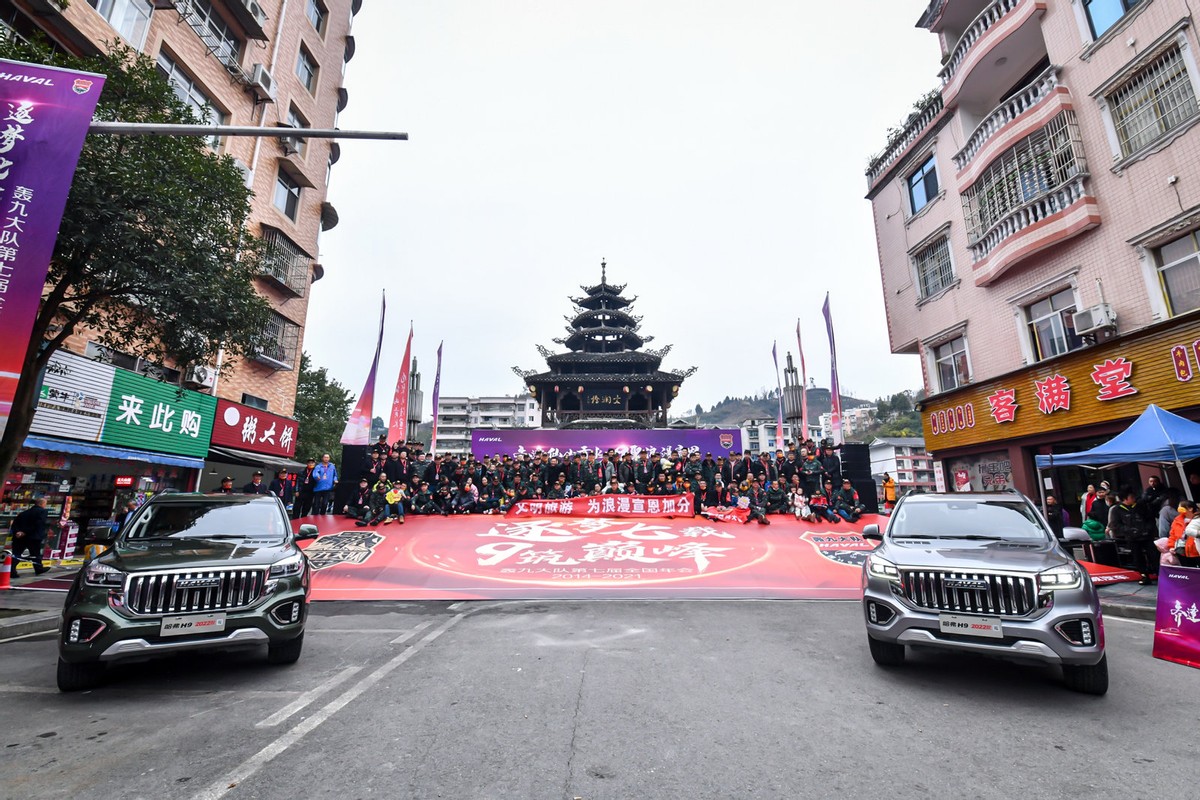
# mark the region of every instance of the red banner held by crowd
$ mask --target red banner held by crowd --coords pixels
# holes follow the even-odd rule
[[[519,501],[512,504],[506,513],[508,517],[560,516],[606,518],[619,517],[637,517],[692,516],[694,512],[694,500],[689,494],[653,496],[614,494],[564,499],[534,499]]]
[[[743,508],[724,506],[719,506],[702,509],[700,513],[707,518],[716,521],[722,522],[745,523],[749,518],[749,508]]]

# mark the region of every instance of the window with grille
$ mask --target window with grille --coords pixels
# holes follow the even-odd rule
[[[272,227],[264,226],[263,239],[266,245],[262,261],[262,273],[270,277],[296,294],[302,296],[307,289],[312,266],[312,258],[280,231]]]
[[[1166,50],[1136,75],[1107,96],[1123,156],[1130,156],[1196,116],[1198,109],[1195,93],[1178,45],[1174,45]]]
[[[1060,291],[1025,308],[1025,312],[1031,345],[1035,359],[1040,361],[1083,347],[1083,340],[1075,332],[1073,316],[1077,309],[1073,290],[1069,288]]]
[[[318,66],[313,56],[301,45],[299,51],[296,66],[296,73],[301,82],[310,93],[315,91],[317,80]]]
[[[1168,306],[1169,313],[1173,316],[1200,309],[1200,232],[1193,231],[1180,238],[1166,244],[1155,251],[1159,277]]]
[[[1129,11],[1133,9],[1142,0],[1083,0],[1083,4],[1093,36],[1099,38],[1124,16]]]
[[[228,122],[230,116],[217,109],[208,94],[165,52],[160,52],[156,61],[159,70],[172,86],[177,97],[195,110],[202,121],[212,125],[220,125]],[[206,141],[215,149],[220,145],[220,137],[211,137]]]
[[[993,161],[962,197],[965,216],[972,242],[982,239],[991,227],[1021,207],[1061,187],[1087,169],[1074,112],[1064,111],[1051,120],[1046,126],[1022,140]]]
[[[910,202],[911,213],[915,214],[922,209],[938,195],[939,187],[934,155],[930,155],[927,160],[907,179]]]
[[[969,379],[969,373],[965,337],[958,337],[934,348],[934,358],[941,391],[949,391],[967,383]]]
[[[227,66],[238,69],[241,55],[242,43],[229,26],[214,8],[210,0],[186,0],[177,5],[180,15],[197,33],[212,53]]]
[[[136,48],[140,50],[144,45],[153,8],[149,0],[88,0],[89,4],[127,41]]]
[[[949,238],[944,236],[918,252],[913,258],[917,276],[921,298],[926,298],[934,295],[951,285],[954,279],[953,267],[951,262]]]
[[[264,332],[264,343],[258,355],[259,360],[266,362],[277,368],[290,370],[294,368],[299,347],[301,327],[277,313],[273,313]]]

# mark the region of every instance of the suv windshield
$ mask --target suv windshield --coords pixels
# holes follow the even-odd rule
[[[945,539],[978,538],[1032,541],[1045,541],[1050,537],[1033,510],[1027,504],[1008,501],[949,499],[943,501],[929,501],[901,503],[888,525],[888,535],[898,538],[908,537]]]
[[[189,538],[263,536],[273,538],[283,538],[288,530],[277,505],[267,502],[254,502],[248,497],[245,503],[215,502],[199,500],[192,502],[151,503],[140,512],[125,535],[125,540],[141,540],[159,538]]]

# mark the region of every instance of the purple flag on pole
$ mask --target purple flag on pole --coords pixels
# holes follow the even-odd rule
[[[346,445],[370,445],[370,433],[374,403],[375,382],[383,336],[386,307],[386,297],[385,292],[381,298],[381,311],[376,350],[363,390],[349,419],[340,442]]]
[[[440,389],[440,375],[442,363],[442,351],[443,343],[440,341],[437,353],[437,364],[432,397],[433,409],[432,427],[430,449],[430,455],[436,455],[437,436],[438,424],[438,409]]]
[[[841,417],[840,388],[838,377],[836,349],[834,331],[831,315],[829,292],[826,297],[823,307],[823,314],[825,319],[830,346],[831,376],[831,425],[833,442],[835,446],[843,443]]]
[[[807,391],[808,385],[804,354],[801,339],[801,332],[800,321],[798,317],[796,332],[801,371],[801,421],[802,431],[796,438],[799,443],[807,439],[809,430],[808,421]]]
[[[0,206],[0,340],[4,345],[0,350],[0,435],[6,426],[31,336],[74,172],[105,78],[100,75],[0,59]]]
[[[777,341],[773,341],[772,355],[777,375],[778,405],[776,432],[776,448],[783,448],[783,411],[782,390],[777,355]]]

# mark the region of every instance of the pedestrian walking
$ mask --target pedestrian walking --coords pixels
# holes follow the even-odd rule
[[[42,556],[48,524],[47,499],[43,496],[35,499],[32,506],[18,514],[11,524],[12,543],[12,555],[11,578],[17,577],[17,567],[23,553],[28,553],[28,560],[32,563],[36,575],[40,575],[50,570],[42,564]]]

